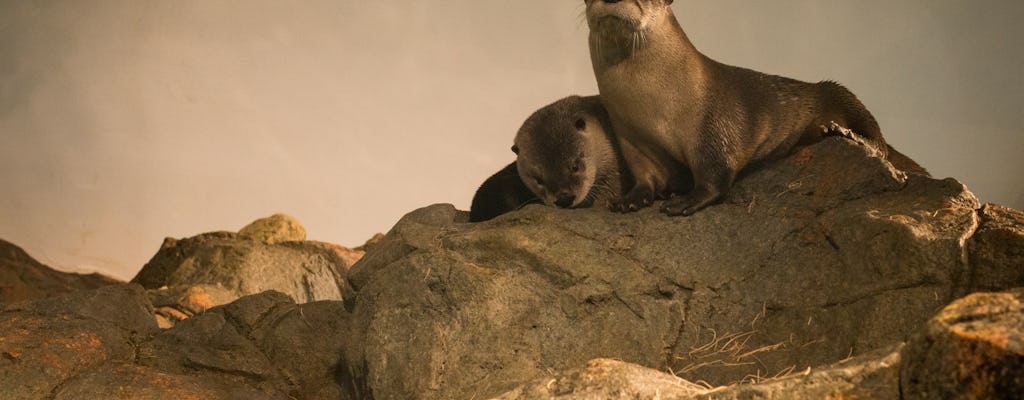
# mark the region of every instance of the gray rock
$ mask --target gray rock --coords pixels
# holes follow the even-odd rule
[[[405,216],[350,272],[350,282],[357,291],[352,315],[353,345],[346,351],[346,363],[364,392],[376,399],[486,398],[513,389],[518,383],[556,371],[578,368],[595,358],[613,358],[660,370],[672,370],[685,379],[718,385],[831,363],[902,341],[936,310],[948,303],[969,273],[965,243],[978,225],[976,198],[959,182],[904,175],[847,140],[831,139],[801,150],[740,180],[725,201],[688,218],[665,217],[654,208],[623,216],[598,209],[568,210],[531,206],[481,224],[467,224],[465,214],[447,205],[430,206]]]
[[[235,293],[232,299],[269,290],[279,291],[302,303],[321,300],[341,300],[349,288],[344,278],[349,266],[348,261],[328,245],[315,242],[286,242],[272,245],[242,237],[238,234],[227,232],[213,232],[179,240],[167,238],[158,252],[142,269],[132,281],[148,289],[185,287],[179,291],[198,285],[213,285]]]

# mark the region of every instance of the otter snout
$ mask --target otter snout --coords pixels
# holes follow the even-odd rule
[[[561,208],[570,208],[575,204],[576,196],[572,194],[562,194],[555,200],[555,205]]]

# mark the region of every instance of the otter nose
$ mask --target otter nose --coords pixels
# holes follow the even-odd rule
[[[555,201],[555,205],[562,208],[568,208],[572,206],[575,200],[575,196],[571,194],[565,194],[567,195],[562,195]]]

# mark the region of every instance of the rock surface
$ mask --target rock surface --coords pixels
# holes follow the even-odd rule
[[[967,284],[970,289],[992,291],[996,291],[1010,287],[1024,287],[1024,212],[997,205],[987,204],[979,210],[980,226],[969,242],[969,261],[972,268]],[[967,290],[964,294],[971,292]]]
[[[288,215],[279,213],[266,218],[259,219],[244,227],[238,232],[240,236],[268,244],[274,244],[292,241],[306,241],[306,231],[299,221]]]
[[[0,394],[4,400],[117,398],[151,400],[205,399],[345,399],[338,363],[347,332],[344,305],[339,301],[325,301],[298,305],[289,297],[276,291],[244,297],[225,306],[213,308],[162,332],[156,327],[145,291],[135,284],[119,284],[49,299],[17,303],[0,310]]]
[[[177,300],[176,310],[187,316],[241,297],[269,290],[282,292],[302,303],[323,300],[342,300],[351,289],[344,277],[354,258],[352,251],[335,245],[311,241],[270,244],[228,232],[212,232],[180,240],[167,238],[158,252],[142,269],[132,281],[154,291],[154,302],[164,306],[173,306]],[[175,299],[168,305],[166,299]]]
[[[725,201],[688,218],[666,217],[653,208],[625,216],[597,209],[563,210],[533,205],[484,223],[466,224],[466,215],[447,205],[430,206],[405,216],[372,251],[353,267],[348,278],[357,292],[352,318],[354,344],[347,352],[346,365],[360,367],[359,381],[376,400],[413,398],[434,399],[488,397],[507,391],[523,380],[584,365],[593,358],[609,358],[676,373],[689,380],[721,385],[740,381],[749,376],[772,376],[782,371],[824,365],[902,341],[940,307],[952,300],[969,271],[966,242],[978,225],[976,198],[959,182],[903,175],[855,144],[837,139],[824,141],[741,179]]]
[[[130,361],[136,356],[135,346],[158,330],[152,315],[152,310],[141,287],[119,284],[94,290],[79,291],[68,295],[41,300],[15,303],[0,310],[0,386],[4,399],[52,399],[53,392],[68,380],[113,361]]]
[[[972,294],[951,304],[934,317],[903,351],[902,379],[903,399],[1024,399],[1024,288],[1008,292]]]
[[[81,290],[94,289],[117,282],[116,280],[99,274],[83,275],[56,271],[38,262],[19,247],[4,240],[0,240],[0,304],[39,299],[73,292]]]
[[[895,346],[819,369],[790,372],[783,376],[758,378],[756,383],[742,384],[712,388],[688,382],[673,375],[620,361],[602,359],[592,360],[585,368],[563,372],[525,384],[496,398],[498,400],[582,400],[593,399],[666,400],[732,400],[751,399],[774,400],[867,399],[899,399],[899,372],[900,346]]]

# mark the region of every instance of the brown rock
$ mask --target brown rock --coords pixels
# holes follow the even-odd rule
[[[94,290],[82,291],[42,300],[15,303],[0,310],[0,385],[4,399],[33,399],[52,398],[54,390],[68,379],[94,369],[108,362],[131,360],[135,355],[135,346],[158,330],[149,305],[141,286],[118,284]]]
[[[98,274],[83,275],[56,271],[38,262],[16,245],[0,239],[0,304],[39,299],[66,294],[77,291],[94,289],[119,282],[114,279]]]
[[[1024,399],[1024,288],[1007,292],[972,294],[951,304],[930,320],[922,331],[915,335],[903,352],[901,384],[903,399]]]
[[[970,290],[999,291],[1014,287],[1024,287],[1024,212],[993,204],[987,204],[979,210],[980,224],[978,229],[969,241],[968,246],[971,269],[968,281]]]

